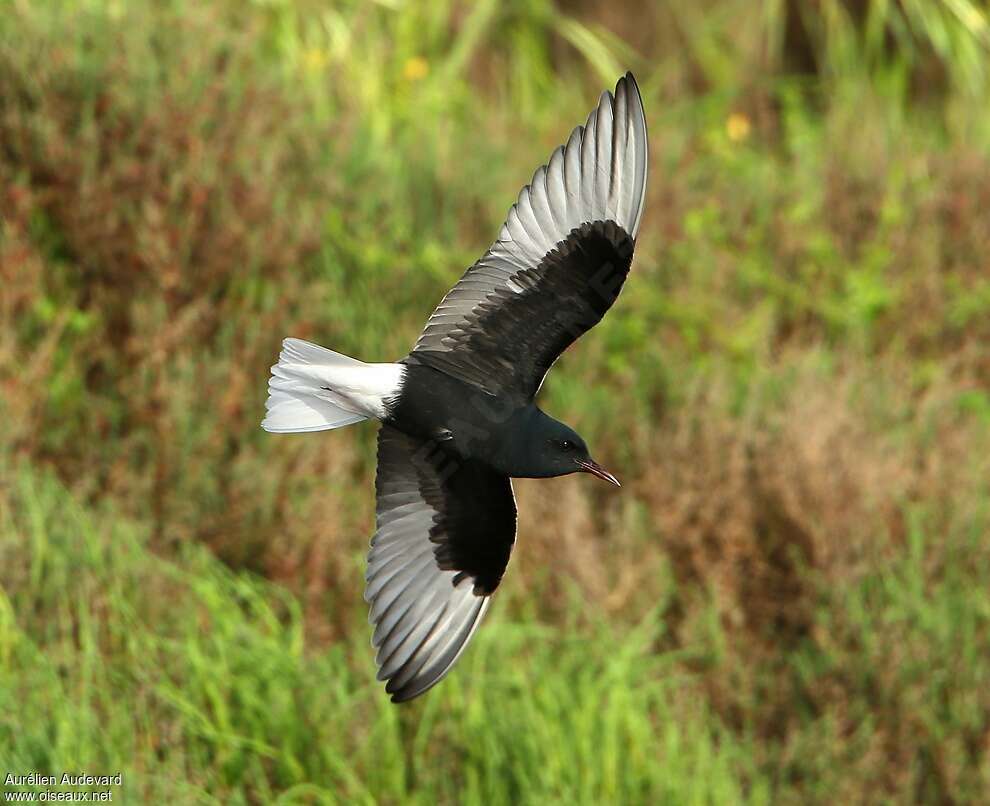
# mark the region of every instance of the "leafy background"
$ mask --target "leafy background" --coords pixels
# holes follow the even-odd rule
[[[124,774],[115,799],[130,803],[680,803],[985,802],[990,794],[990,308],[990,30],[986,7],[974,0],[671,0],[667,2],[416,2],[0,0],[0,766],[5,772]],[[484,627],[444,685],[405,708],[391,706],[375,681],[362,595],[363,556],[373,527],[374,427],[301,437],[272,437],[259,430],[267,373],[284,335],[305,337],[367,360],[393,360],[408,351],[433,303],[490,242],[520,186],[627,67],[638,75],[648,113],[652,162],[648,200],[632,280],[606,320],[560,360],[542,393],[542,406],[579,429],[624,483],[621,493],[583,477],[517,484],[522,526],[512,565]]]

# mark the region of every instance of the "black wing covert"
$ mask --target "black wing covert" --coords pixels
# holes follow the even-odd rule
[[[506,567],[515,537],[516,511],[510,480],[476,462],[452,457],[436,444],[415,439],[385,424],[379,433],[377,478],[377,529],[369,552],[365,599],[369,602],[379,680],[387,680],[386,690],[397,703],[420,695],[441,680],[453,665],[473,634]]]
[[[643,210],[648,162],[647,132],[639,90],[632,75],[628,73],[617,83],[614,96],[606,91],[584,126],[574,129],[566,145],[556,148],[547,165],[539,168],[510,211],[497,241],[440,302],[405,363],[429,365],[493,393],[531,400],[553,362],[578,337],[599,322],[618,295],[628,272]]]

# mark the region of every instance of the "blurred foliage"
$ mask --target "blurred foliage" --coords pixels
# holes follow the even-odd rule
[[[261,1],[237,3],[0,0],[0,714],[0,758],[19,771],[125,769],[131,798],[188,802],[478,801],[782,802],[986,800],[990,739],[987,609],[990,457],[990,149],[987,11],[972,0],[767,0],[639,4]],[[558,362],[541,404],[579,429],[626,484],[619,496],[579,478],[518,484],[521,540],[489,623],[444,686],[407,709],[392,708],[374,682],[360,593],[364,549],[372,527],[373,428],[278,440],[259,431],[267,371],[284,335],[305,337],[368,360],[392,360],[409,349],[432,305],[489,243],[520,186],[626,67],[642,85],[652,137],[650,190],[633,277],[608,318]]]
[[[464,665],[465,675],[451,679],[444,699],[430,698],[414,717],[390,704],[368,677],[366,637],[358,624],[349,641],[307,654],[297,602],[282,591],[226,570],[197,546],[182,552],[179,563],[163,562],[146,552],[146,534],[109,514],[96,518],[80,509],[50,477],[18,476],[3,527],[16,529],[29,540],[34,563],[24,567],[27,552],[4,556],[8,585],[0,612],[0,652],[4,656],[0,731],[5,763],[15,769],[121,769],[127,802],[232,802],[246,796],[253,802],[404,802],[411,789],[417,802],[505,803],[563,798],[577,802],[624,802],[654,798],[720,800],[740,798],[739,773],[749,764],[741,745],[726,729],[711,733],[703,703],[677,702],[671,657],[651,652],[652,642],[664,632],[655,608],[617,639],[605,622],[583,637],[552,626],[493,621]],[[492,665],[512,670],[496,682],[483,673]],[[679,728],[656,736],[655,725],[677,721]],[[617,651],[599,653],[603,641]]]

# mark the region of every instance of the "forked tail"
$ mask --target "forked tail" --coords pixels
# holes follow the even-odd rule
[[[289,338],[284,340],[278,363],[272,367],[269,383],[269,395],[266,405],[267,413],[261,425],[267,431],[275,433],[295,433],[334,429],[367,419],[385,417],[386,401],[399,393],[405,368],[398,364],[368,364],[300,339]]]

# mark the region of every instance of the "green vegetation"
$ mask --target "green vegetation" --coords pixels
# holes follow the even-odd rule
[[[124,773],[123,802],[233,803],[434,802],[498,803],[983,802],[990,794],[990,122],[990,24],[972,0],[838,2],[712,0],[611,6],[596,16],[587,4],[227,2],[0,2],[0,773]],[[363,558],[373,521],[374,428],[281,439],[260,432],[267,372],[283,335],[302,336],[369,360],[391,360],[410,348],[431,306],[489,243],[521,184],[627,66],[640,78],[651,128],[652,182],[633,275],[615,310],[559,362],[543,393],[543,406],[577,428],[625,484],[619,494],[582,477],[517,485],[521,528],[517,550],[487,622],[454,673],[424,699],[397,709],[376,684],[361,592]]]

